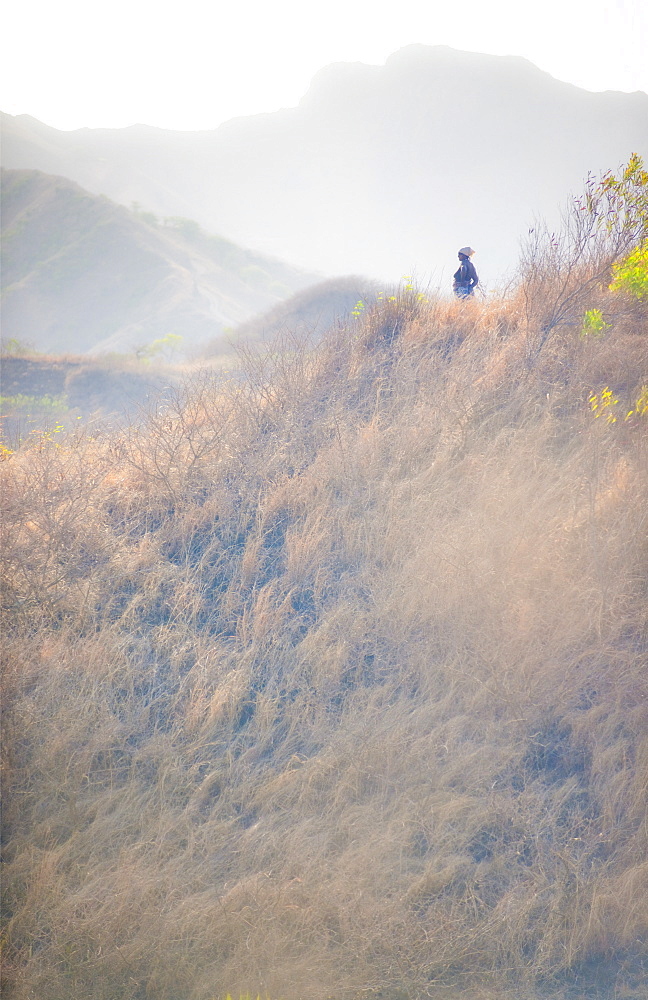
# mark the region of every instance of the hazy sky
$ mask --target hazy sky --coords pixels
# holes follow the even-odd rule
[[[441,44],[472,51],[523,56],[556,77],[591,90],[648,90],[648,3],[644,0],[503,0],[460,2],[420,0],[404,4],[374,0],[331,0],[316,7],[301,0],[232,0],[228,3],[205,0],[113,0],[109,3],[75,0],[14,0],[2,17],[3,39],[0,49],[0,108],[12,114],[27,113],[57,128],[120,127],[139,122],[174,129],[212,128],[232,117],[297,105],[316,70],[337,60],[381,64],[394,51],[410,43]]]

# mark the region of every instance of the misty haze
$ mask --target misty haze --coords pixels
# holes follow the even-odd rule
[[[635,151],[648,159],[648,94],[590,93],[556,80],[522,59],[461,52],[449,48],[412,45],[394,54],[384,66],[337,64],[320,71],[297,108],[230,121],[211,132],[179,133],[139,126],[121,130],[85,129],[70,133],[58,132],[24,116],[3,118],[5,167],[36,169],[69,177],[91,192],[104,194],[128,206],[134,201],[161,216],[191,217],[208,231],[321,275],[356,274],[392,281],[415,270],[424,282],[449,284],[457,247],[468,242],[479,251],[485,281],[496,282],[516,267],[520,238],[540,215],[554,224],[567,197],[580,189],[586,174],[616,167]]]

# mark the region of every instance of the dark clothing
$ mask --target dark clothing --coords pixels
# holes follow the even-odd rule
[[[478,283],[478,278],[476,270],[473,264],[469,258],[462,255],[460,258],[460,266],[453,276],[453,289],[457,297],[466,297],[474,293],[474,289]]]

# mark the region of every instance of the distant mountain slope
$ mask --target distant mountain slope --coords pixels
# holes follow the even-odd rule
[[[183,337],[183,349],[197,345],[278,302],[313,281],[313,276],[203,232],[196,223],[179,217],[160,224],[150,213],[134,212],[88,192],[66,179],[33,171],[2,171],[3,339],[17,338],[47,352],[77,352],[130,351],[171,333]]]
[[[277,342],[285,340],[289,343],[320,338],[334,326],[348,322],[351,316],[361,316],[367,306],[375,303],[381,293],[375,283],[356,276],[349,276],[326,280],[302,290],[263,313],[254,317],[235,328],[227,338],[217,338],[207,344],[202,352],[204,358],[226,353],[232,343]]]
[[[580,190],[587,172],[615,168],[634,151],[648,159],[648,96],[644,94],[591,93],[556,80],[523,59],[462,52],[448,48],[413,45],[394,53],[384,66],[339,63],[319,72],[298,108],[233,120],[212,131],[180,134],[140,125],[118,130],[84,129],[69,133],[51,129],[26,116],[5,119],[4,157],[7,166],[34,167],[62,174],[128,205],[134,200],[159,213],[185,215],[234,240],[328,274],[358,273],[391,280],[411,271],[448,282],[458,246],[468,242],[479,250],[479,272],[488,280],[516,264],[519,237],[539,214],[553,217],[571,190]]]

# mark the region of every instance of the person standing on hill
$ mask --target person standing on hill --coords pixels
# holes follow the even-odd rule
[[[470,258],[475,252],[471,247],[467,246],[461,248],[458,252],[460,266],[453,276],[453,288],[455,295],[459,298],[465,298],[474,294],[474,290],[478,283],[478,277],[475,267]]]

